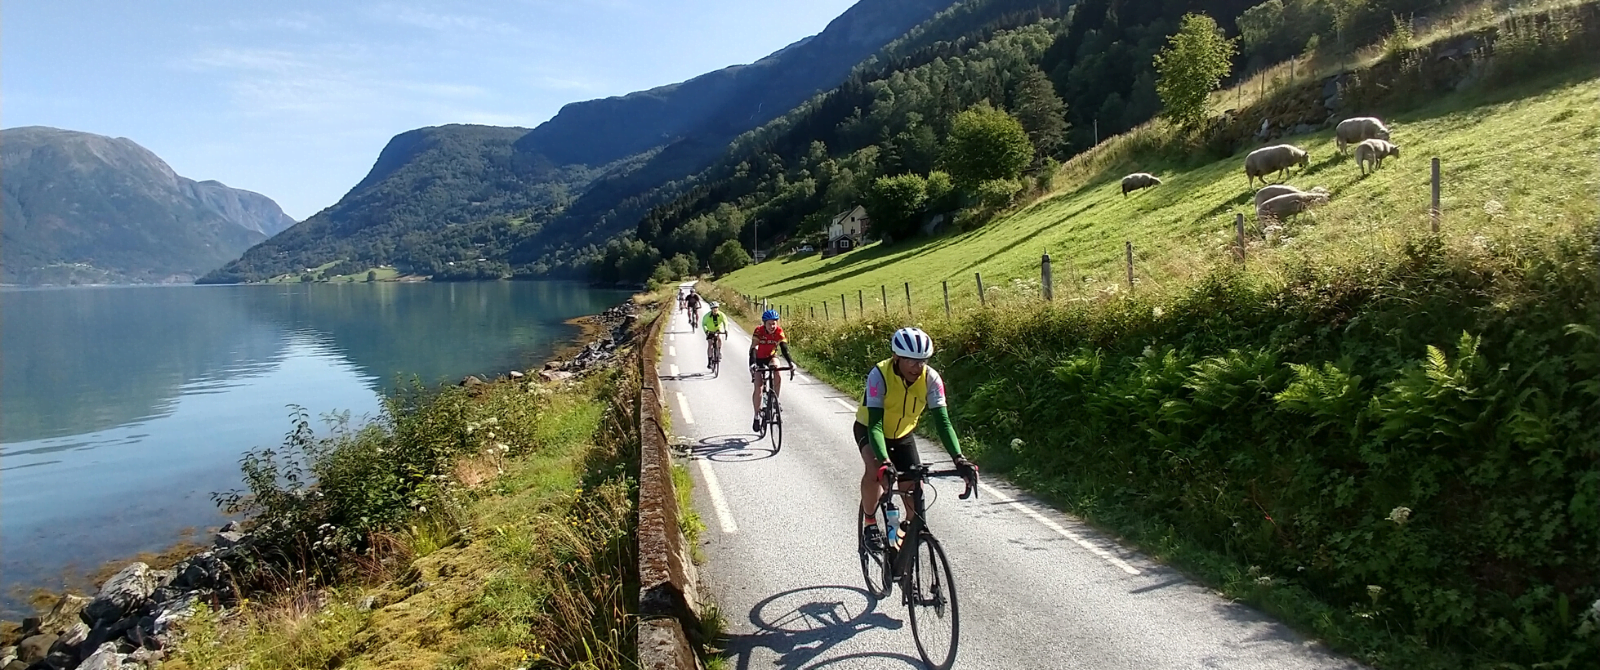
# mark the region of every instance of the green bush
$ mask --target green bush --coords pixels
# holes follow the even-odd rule
[[[1401,257],[1352,267],[1304,267],[1268,284],[1224,267],[1175,297],[1129,297],[1062,308],[991,309],[923,324],[939,344],[935,363],[946,377],[957,421],[980,461],[1144,541],[1197,548],[1254,580],[1246,596],[1385,667],[1593,667],[1600,662],[1600,570],[1600,275],[1592,229],[1547,242],[1531,234],[1487,249],[1454,249],[1430,239],[1412,243]],[[823,372],[851,380],[884,355],[883,337],[901,322],[891,317],[849,322],[809,323],[791,330],[796,347]],[[1314,604],[1286,612],[1282,594],[1305,593]]]

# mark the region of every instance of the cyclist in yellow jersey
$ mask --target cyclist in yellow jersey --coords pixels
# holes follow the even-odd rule
[[[708,302],[708,312],[702,319],[701,326],[707,337],[708,346],[707,351],[707,368],[711,368],[710,362],[713,357],[713,351],[718,345],[717,337],[726,335],[726,316],[720,312],[718,303]]]
[[[867,375],[864,394],[856,415],[853,431],[864,468],[860,482],[862,510],[865,516],[865,531],[868,541],[880,547],[883,541],[874,516],[882,490],[878,474],[886,468],[889,481],[897,481],[897,473],[921,462],[912,437],[917,422],[925,411],[933,417],[936,433],[958,469],[976,471],[976,467],[962,455],[960,444],[949,418],[944,383],[938,372],[926,364],[933,351],[932,339],[918,328],[908,327],[896,331],[891,338],[892,357],[876,365]],[[908,492],[915,482],[901,482],[900,489]],[[914,506],[907,504],[904,512],[909,522]]]

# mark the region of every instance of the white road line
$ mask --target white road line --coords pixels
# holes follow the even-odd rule
[[[703,479],[705,483],[722,530],[726,534],[736,533],[738,529],[728,504],[724,497],[715,474],[706,458],[697,461]]]
[[[668,352],[670,356],[676,357],[675,346],[668,345]]]
[[[669,364],[669,370],[670,376],[675,377],[679,377],[679,369],[677,365],[673,364]]]
[[[686,424],[693,424],[694,420],[685,397],[681,392],[674,392],[678,400],[683,419]]]
[[[668,336],[669,341],[675,341],[676,337],[677,336],[673,333],[669,333]]]
[[[848,410],[854,411],[857,410],[857,406],[855,404],[848,402],[841,398],[835,397],[831,399],[843,406]]]
[[[1034,510],[1021,501],[1014,499],[1008,499],[999,491],[986,484],[980,483],[980,488],[990,495],[1014,506],[1026,515],[1125,572],[1131,575],[1140,575],[1140,571],[1101,548],[1087,541],[1080,536]]]

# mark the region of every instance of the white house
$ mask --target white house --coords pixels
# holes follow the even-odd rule
[[[828,242],[823,254],[829,256],[851,250],[861,245],[870,226],[870,222],[864,207],[858,205],[835,216],[828,228]]]

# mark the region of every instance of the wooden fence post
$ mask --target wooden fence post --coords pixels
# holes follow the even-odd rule
[[[979,297],[980,297],[980,304],[986,308],[986,301],[983,283],[981,277],[981,273],[975,272]]]
[[[880,285],[881,299],[882,308],[885,315],[889,314],[888,313],[887,302],[886,285]]]
[[[825,321],[831,321],[831,315],[829,305],[825,300],[824,304],[825,312]]]
[[[908,313],[908,316],[914,316],[911,298],[911,290],[908,281],[905,285],[906,300]]]
[[[858,312],[861,316],[865,317],[864,303],[864,294],[862,289],[858,289]]]
[[[1440,162],[1439,157],[1433,157],[1431,161],[1432,184],[1430,209],[1432,232],[1438,233],[1440,226],[1440,214],[1441,177]]]
[[[1051,259],[1049,253],[1045,252],[1042,258],[1042,289],[1045,300],[1049,301],[1053,301],[1053,289]]]
[[[951,312],[948,288],[948,280],[942,281],[944,300],[944,304],[947,318],[951,317]]]
[[[847,307],[847,303],[845,294],[841,294],[841,311],[842,319],[847,320],[848,318]]]
[[[1127,280],[1131,290],[1134,285],[1133,252],[1133,248],[1130,240],[1125,242],[1125,252],[1127,268]]]
[[[1237,257],[1240,262],[1245,261],[1246,247],[1244,231],[1244,217],[1243,213],[1236,213],[1235,223],[1237,244]]]
[[[809,307],[808,311],[810,319],[814,320],[815,313],[814,305]]]

